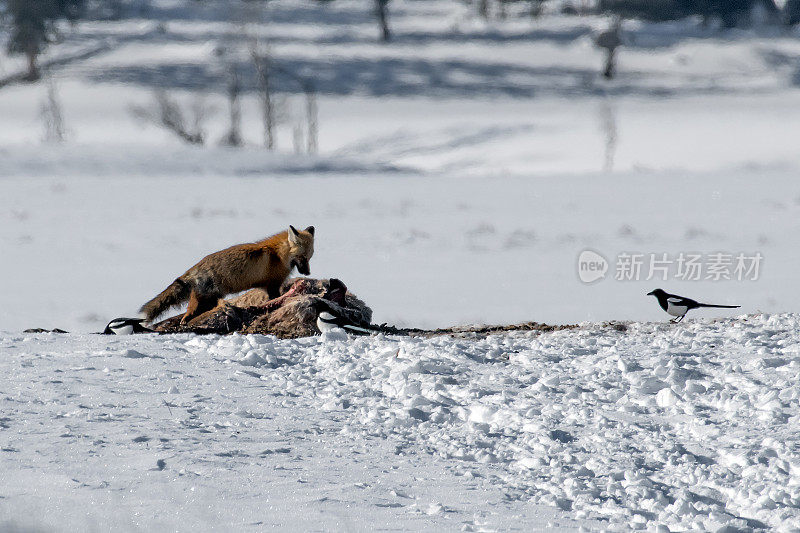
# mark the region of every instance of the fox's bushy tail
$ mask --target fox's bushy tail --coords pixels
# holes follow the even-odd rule
[[[191,287],[189,283],[179,278],[178,278],[163,291],[154,298],[143,305],[140,310],[147,322],[151,322],[160,315],[171,307],[178,306],[189,298],[191,291]]]

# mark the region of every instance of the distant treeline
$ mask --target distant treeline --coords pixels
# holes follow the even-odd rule
[[[702,16],[705,20],[718,19],[725,27],[733,27],[749,23],[754,10],[760,9],[769,17],[776,21],[781,21],[792,26],[800,21],[800,0],[787,0],[783,9],[778,8],[774,0],[600,0],[599,7],[601,11],[613,13],[626,18],[634,18],[655,21],[675,20],[691,16]]]

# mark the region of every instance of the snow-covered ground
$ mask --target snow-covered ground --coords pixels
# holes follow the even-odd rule
[[[800,419],[800,315],[783,314],[674,325],[632,323],[627,331],[597,325],[547,334],[517,333],[474,339],[349,338],[342,332],[289,342],[263,336],[145,336],[114,338],[87,335],[7,334],[0,341],[0,391],[3,481],[0,516],[14,526],[77,531],[89,524],[103,530],[263,530],[521,530],[583,527],[621,529],[667,526],[671,531],[800,527],[800,461],[796,429]]]
[[[294,530],[612,528],[798,528],[797,449],[797,303],[800,215],[800,41],[796,32],[762,28],[721,32],[689,22],[656,25],[628,22],[616,81],[601,80],[602,54],[592,46],[592,33],[609,25],[602,17],[547,17],[482,22],[462,2],[395,0],[390,4],[394,41],[379,45],[370,2],[274,0],[262,11],[213,1],[153,0],[149,11],[118,21],[83,21],[47,54],[66,63],[52,72],[67,127],[66,143],[43,143],[41,112],[47,85],[7,85],[0,89],[0,399],[0,513],[0,529],[214,529],[279,527]],[[480,339],[309,339],[150,337],[115,339],[93,336],[111,318],[130,314],[198,259],[213,251],[280,231],[289,223],[318,228],[312,275],[340,278],[373,308],[375,321],[422,327],[528,321],[587,324],[581,329],[541,335],[512,334]],[[282,107],[277,153],[261,149],[260,111],[246,52],[252,36],[268,44],[275,64],[315,80],[319,94],[319,154],[293,154],[293,130],[303,122],[304,100],[291,79],[274,79]],[[618,257],[623,253],[676,259],[681,254],[722,255],[762,256],[757,279],[679,280],[674,261],[664,280],[645,263],[637,280],[616,280]],[[186,105],[204,101],[209,146],[189,148],[162,130],[133,117],[131,106],[147,106],[160,88]],[[224,52],[243,69],[243,149],[219,147],[226,125]],[[683,325],[672,327],[647,291],[657,288],[742,309],[694,311]],[[606,279],[587,285],[578,276],[578,256],[588,248],[609,261]],[[18,58],[0,57],[0,79],[23,67]],[[26,327],[65,328],[69,336],[21,334]],[[632,321],[626,333],[595,325],[605,320]]]
[[[627,24],[629,46],[620,52],[619,79],[607,83],[597,75],[603,56],[593,47],[591,32],[608,24],[603,18],[549,16],[533,21],[484,22],[471,17],[467,7],[452,1],[392,3],[394,43],[378,45],[373,15],[363,2],[310,3],[287,1],[268,3],[264,24],[243,24],[214,3],[154,2],[147,18],[81,24],[68,35],[69,50],[106,43],[110,51],[53,71],[68,133],[65,144],[43,143],[40,110],[47,86],[10,85],[0,92],[0,235],[4,302],[0,314],[2,328],[59,327],[74,331],[96,331],[111,317],[130,314],[200,257],[231,244],[259,239],[291,224],[317,226],[319,236],[313,274],[339,277],[374,307],[376,320],[418,326],[534,320],[560,324],[613,319],[654,320],[662,313],[645,293],[658,286],[710,302],[742,304],[744,311],[799,311],[793,292],[800,253],[793,239],[800,224],[800,154],[796,142],[800,120],[800,42],[794,33],[701,30],[694,22],[665,25]],[[257,95],[248,77],[246,33],[269,43],[276,64],[315,79],[319,90],[319,155],[294,155],[291,140],[294,127],[303,122],[304,101],[287,79],[275,78],[284,104],[276,154],[262,149]],[[758,280],[678,281],[675,263],[666,282],[644,268],[638,281],[615,281],[615,260],[622,252],[677,256],[682,253],[763,255]],[[210,147],[188,148],[162,130],[134,118],[130,106],[149,106],[153,91],[163,87],[188,105],[201,96],[211,110],[207,125]],[[247,91],[243,97],[245,149],[216,147],[226,128],[224,68],[216,54],[222,47],[239,60]],[[588,286],[578,279],[577,258],[585,248],[600,252],[611,264],[605,280]],[[14,57],[1,62],[8,73],[21,66]],[[57,58],[62,48],[54,45],[48,53]]]

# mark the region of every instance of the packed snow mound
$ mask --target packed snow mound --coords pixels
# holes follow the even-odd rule
[[[433,456],[467,482],[503,490],[509,501],[543,504],[569,512],[573,518],[599,520],[614,529],[667,527],[671,529],[800,528],[800,459],[796,430],[800,415],[800,314],[781,314],[678,324],[632,323],[626,328],[591,325],[548,333],[516,332],[472,338],[349,337],[335,334],[284,341],[268,336],[140,336],[110,339],[97,336],[3,335],[1,368],[9,389],[2,398],[7,447],[16,453],[3,452],[7,471],[71,472],[81,460],[65,445],[50,450],[48,458],[31,452],[49,439],[90,441],[101,419],[104,437],[93,453],[121,457],[113,488],[124,489],[138,474],[122,467],[131,448],[140,446],[128,432],[152,436],[151,449],[164,456],[171,450],[217,452],[233,445],[248,458],[247,444],[265,438],[259,421],[270,416],[261,403],[273,397],[292,405],[308,405],[320,420],[342,425],[336,432],[357,443],[376,438],[394,443],[396,453]],[[227,474],[214,481],[215,472],[231,469],[230,476],[257,458],[246,461],[206,462],[206,484],[222,492]],[[0,507],[7,516],[22,489],[7,489]],[[235,429],[235,442],[220,438]]]

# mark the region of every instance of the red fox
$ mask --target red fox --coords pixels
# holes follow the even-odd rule
[[[193,318],[217,306],[220,299],[229,294],[260,287],[266,290],[270,298],[277,297],[282,284],[295,266],[301,275],[310,275],[309,261],[314,254],[314,227],[310,226],[300,232],[290,225],[288,230],[254,243],[239,244],[206,256],[154,298],[143,305],[140,311],[149,323],[171,307],[179,305],[188,299],[188,307],[180,322],[184,324]]]

